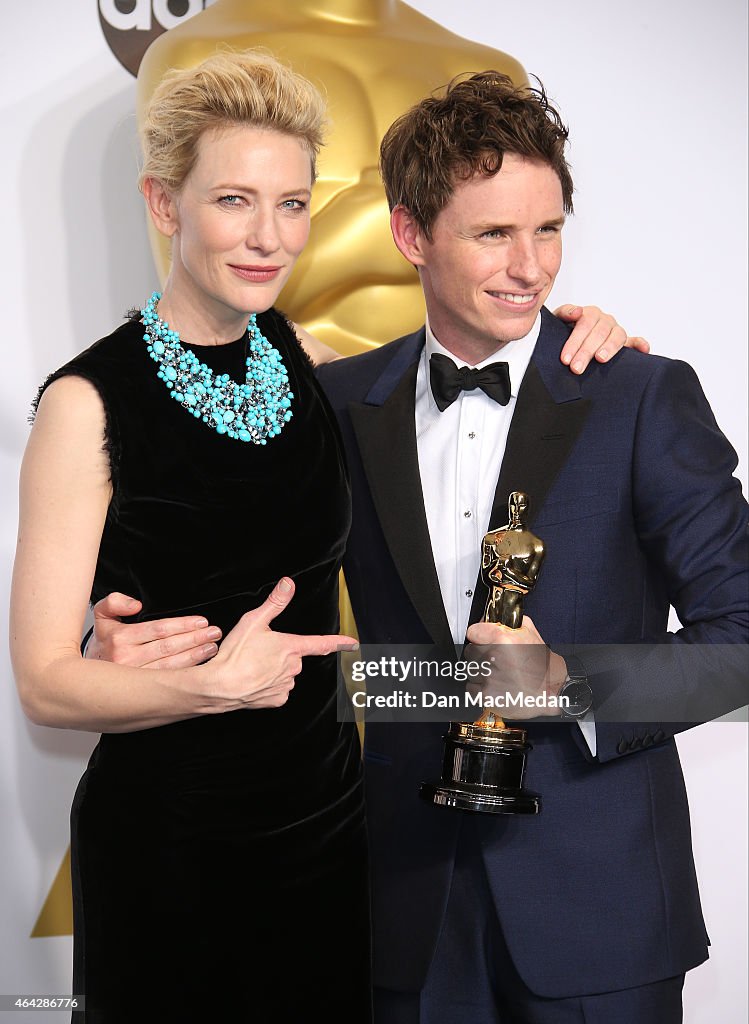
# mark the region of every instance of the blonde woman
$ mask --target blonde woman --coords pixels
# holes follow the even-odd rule
[[[24,462],[11,632],[15,671],[24,710],[35,723],[103,733],[72,805],[75,992],[86,996],[85,1021],[200,1020],[292,1021],[324,1007],[330,1021],[367,1022],[370,1004],[367,869],[358,736],[354,723],[336,721],[336,651],[356,641],[337,634],[337,577],[350,517],[348,478],[334,420],[292,326],[271,307],[308,238],[310,197],[324,122],[324,104],[313,86],[267,55],[224,55],[168,76],[154,96],[143,135],[142,189],[154,226],[171,240],[172,266],[166,285],[123,325],[67,364],[44,385]],[[226,637],[213,660],[165,674],[81,659],[78,644],[87,604],[114,590],[137,594],[151,616],[206,616]],[[332,355],[308,340],[318,361]]]

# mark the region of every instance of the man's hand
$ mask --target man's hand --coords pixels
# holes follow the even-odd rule
[[[468,647],[464,657],[477,661],[494,663],[491,677],[474,680],[472,689],[479,686],[484,697],[509,694],[537,698],[545,694],[547,698],[558,694],[567,676],[566,664],[562,657],[550,651],[537,631],[530,617],[525,615],[520,628],[512,629],[501,624],[482,622],[471,625],[467,632]],[[559,710],[555,707],[499,706],[493,709],[501,719],[518,719],[543,716],[558,716]]]
[[[200,664],[214,657],[218,650],[217,642],[221,637],[221,630],[201,616],[177,617],[137,623],[121,623],[120,617],[136,615],[142,608],[141,602],[124,594],[113,592],[94,605],[94,631],[87,645],[85,655],[86,659],[99,659],[123,665],[161,669],[178,669]]]
[[[650,344],[642,337],[628,337],[624,330],[610,314],[603,313],[597,306],[585,306],[563,305],[554,311],[555,315],[568,322],[574,322],[576,325],[561,352],[561,361],[577,374],[582,374],[594,356],[598,362],[607,362],[623,347],[633,347],[646,354],[650,351]]]

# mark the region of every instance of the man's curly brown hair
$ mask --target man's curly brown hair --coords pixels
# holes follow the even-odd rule
[[[556,173],[561,182],[565,212],[572,212],[573,181],[564,153],[569,133],[558,112],[548,100],[542,83],[537,80],[537,87],[517,86],[507,75],[491,70],[453,79],[441,95],[435,94],[419,102],[393,123],[383,138],[380,149],[380,169],[390,209],[400,204],[408,209],[427,238],[431,240],[431,231],[437,215],[448,203],[457,184],[476,175],[492,176],[500,170],[505,153],[512,153],[548,164]]]

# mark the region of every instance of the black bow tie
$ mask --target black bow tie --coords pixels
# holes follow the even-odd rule
[[[509,369],[507,362],[496,362],[479,369],[466,366],[459,367],[445,355],[434,353],[430,359],[430,384],[435,402],[440,412],[449,407],[457,398],[461,390],[472,390],[479,388],[500,405],[507,405],[511,396]]]

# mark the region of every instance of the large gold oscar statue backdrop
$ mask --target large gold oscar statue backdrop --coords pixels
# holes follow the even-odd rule
[[[146,52],[138,72],[137,103],[139,121],[155,87],[169,68],[194,66],[224,45],[236,49],[264,47],[315,83],[327,98],[331,125],[328,140],[319,163],[319,176],[313,192],[311,238],[277,304],[286,314],[342,354],[354,354],[416,329],[424,320],[422,295],[416,272],[396,250],[390,234],[388,209],[378,171],[379,142],[390,124],[410,106],[458,74],[492,68],[508,74],[520,84],[528,81],[523,67],[506,53],[460,38],[399,0],[286,0],[276,6],[254,0],[218,0],[214,5],[156,39]],[[149,226],[152,247],[159,275],[165,279],[169,263],[168,243]],[[345,586],[341,588],[341,629],[354,632],[355,628]]]
[[[386,129],[407,108],[459,73],[495,68],[522,82],[528,80],[520,64],[508,55],[458,37],[398,0],[284,0],[279,5],[255,0],[219,0],[213,6],[159,37],[147,50],[138,74],[138,117],[167,68],[194,66],[224,44],[236,49],[262,46],[317,84],[328,99],[331,127],[313,194],[311,239],[278,303],[283,312],[337,350],[348,355],[412,331],[423,322],[423,305],[416,272],[397,252],[390,236],[388,211],[377,168],[379,144]],[[169,251],[154,231],[151,238],[159,273],[165,278]]]
[[[331,126],[313,194],[311,238],[277,304],[287,315],[343,354],[354,354],[416,329],[423,321],[422,294],[415,271],[398,253],[391,239],[387,206],[377,167],[380,140],[391,123],[412,104],[460,73],[492,68],[508,74],[520,84],[528,81],[522,66],[507,54],[460,38],[398,0],[284,0],[278,4],[248,0],[218,0],[214,5],[158,37],[145,53],[137,76],[137,107],[139,120],[157,83],[169,68],[193,66],[224,45],[236,49],[263,47],[313,81],[327,97]],[[60,868],[32,932],[36,936],[72,933],[69,852]],[[163,282],[169,267],[169,252],[163,238],[151,230],[151,244],[158,272]],[[341,629],[352,636],[356,629],[343,580],[341,590]]]

